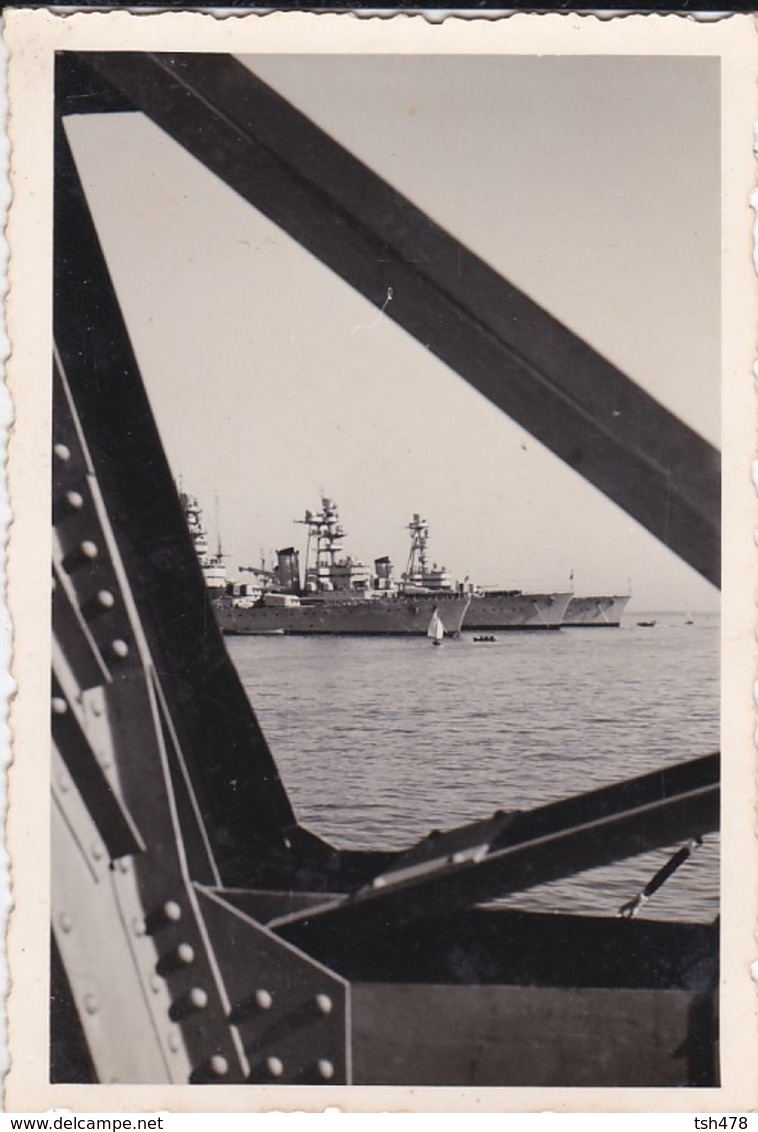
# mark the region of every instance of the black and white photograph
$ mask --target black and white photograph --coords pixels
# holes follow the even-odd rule
[[[11,450],[11,507],[27,490],[36,503],[11,546],[11,612],[17,599],[18,725],[35,765],[13,767],[10,819],[49,778],[51,798],[34,802],[39,908],[18,897],[10,955],[32,936],[38,964],[31,1016],[48,1026],[40,1103],[105,1110],[129,1106],[136,1085],[171,1109],[277,1107],[341,1104],[372,1108],[358,1086],[391,1086],[383,1107],[405,1106],[409,1091],[448,1086],[504,1110],[601,1089],[608,1109],[659,1106],[683,1111],[746,1106],[754,1090],[739,1068],[756,1043],[746,949],[755,933],[754,755],[750,703],[754,655],[752,439],[749,114],[727,115],[754,59],[749,23],[694,25],[674,16],[650,22],[541,17],[479,26],[314,17],[180,24],[163,17],[75,18],[63,34],[48,12],[18,14],[18,99],[44,56],[49,85],[45,146],[18,148],[47,178],[51,222],[28,238],[47,268],[15,292],[31,322],[12,385],[25,454]],[[53,508],[52,599],[42,549],[31,566],[41,596],[30,618],[22,610],[19,559]],[[53,751],[27,689],[45,664]],[[25,1066],[15,1067],[17,1095],[34,1108]]]

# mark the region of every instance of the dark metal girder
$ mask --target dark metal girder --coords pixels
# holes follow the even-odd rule
[[[714,584],[720,582],[720,465],[718,452],[581,339],[505,280],[232,57],[216,55],[153,55],[130,53],[87,53],[78,56],[206,166],[360,292]]]
[[[447,855],[444,835],[435,842],[441,851],[436,861],[415,861],[412,853],[369,885],[341,902],[332,902],[271,921],[269,927],[304,949],[341,937],[354,945],[360,939],[377,937],[421,918],[444,917],[458,909],[530,888],[713,831],[719,826],[719,756],[711,755],[512,817],[511,822],[493,826],[494,841],[475,844],[484,827],[478,824],[469,851],[460,852],[460,830],[456,835],[457,852]]]

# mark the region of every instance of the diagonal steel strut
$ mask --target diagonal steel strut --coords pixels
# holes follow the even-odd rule
[[[594,350],[473,254],[232,57],[197,54],[88,53],[77,56],[218,176],[394,320],[716,586],[720,578],[720,469],[718,452]],[[394,299],[385,304],[389,287]]]
[[[428,916],[444,917],[451,912],[630,857],[717,829],[719,824],[719,756],[710,755],[582,795],[511,816],[511,820],[476,824],[457,832],[453,838],[443,834],[431,841],[434,856],[410,854],[400,859],[374,881],[347,898],[300,911],[269,923],[269,927],[307,950],[311,944],[379,937],[384,932]]]

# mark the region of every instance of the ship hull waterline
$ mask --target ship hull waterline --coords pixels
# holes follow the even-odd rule
[[[225,635],[285,634],[290,635],[426,636],[433,613],[437,609],[448,638],[460,634],[469,600],[468,595],[454,594],[412,597],[392,597],[377,599],[315,602],[298,606],[267,606],[264,602],[247,608],[224,602],[215,603],[216,615],[220,628]]]

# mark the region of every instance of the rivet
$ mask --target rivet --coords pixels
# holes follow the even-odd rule
[[[265,1065],[270,1076],[277,1078],[282,1076],[284,1072],[284,1066],[282,1061],[276,1057],[269,1057]]]
[[[324,1015],[327,1015],[331,1013],[333,1009],[333,1002],[329,995],[322,993],[318,993],[315,998],[315,1004],[319,1012]]]
[[[59,788],[62,793],[65,793],[69,791],[71,784],[70,780],[66,774],[60,774],[58,778],[58,782]]]
[[[95,860],[99,860],[103,858],[104,853],[104,849],[101,843],[96,842],[91,845],[91,852],[92,856]]]
[[[334,1075],[335,1070],[332,1062],[326,1059],[319,1059],[317,1066],[319,1074],[323,1079],[331,1079]]]
[[[53,510],[53,520],[57,521],[69,514],[80,512],[84,506],[84,498],[79,491],[70,490],[65,492],[64,496],[60,500],[55,502]]]
[[[259,988],[241,1001],[233,1008],[229,1016],[229,1021],[237,1025],[255,1016],[258,1012],[270,1010],[273,1003],[273,995],[267,989]]]
[[[208,1001],[208,994],[201,988],[194,987],[190,991],[188,997],[190,1003],[195,1010],[200,1010],[206,1008]]]
[[[156,969],[158,973],[164,976],[182,967],[186,967],[193,963],[195,956],[194,950],[190,944],[186,942],[181,942],[173,949],[165,955],[160,958],[157,964]]]
[[[113,609],[116,603],[116,596],[108,589],[104,588],[99,590],[84,603],[81,608],[83,616],[88,620],[92,620],[99,617]]]
[[[154,974],[150,976],[149,985],[152,993],[156,994],[160,993],[163,988],[164,984],[162,980],[156,975]]]
[[[58,921],[60,927],[63,932],[68,933],[73,929],[73,921],[71,917],[68,913],[64,912],[60,914]]]
[[[209,1058],[199,1066],[194,1069],[190,1076],[190,1083],[197,1084],[206,1083],[206,1084],[224,1077],[229,1073],[229,1064],[226,1058],[218,1053]]]
[[[127,858],[122,858],[118,860],[117,865],[118,871],[124,874],[128,873],[130,870],[130,862]]]
[[[125,659],[129,654],[129,646],[123,639],[117,638],[111,642],[111,650],[114,656],[118,659]]]
[[[57,458],[63,462],[70,460],[71,452],[67,445],[60,443],[55,443],[53,451]]]
[[[68,705],[66,701],[63,697],[54,696],[51,700],[51,704],[52,712],[57,715],[65,715],[68,711]]]
[[[266,989],[257,989],[254,996],[256,1005],[262,1010],[266,1011],[271,1008],[273,1001],[272,994]]]
[[[134,917],[132,920],[132,929],[135,935],[139,937],[144,936],[146,931],[145,926],[145,920],[141,917]]]
[[[169,926],[177,923],[181,920],[182,912],[180,905],[176,901],[170,900],[165,902],[146,917],[146,930],[148,934],[152,935]]]
[[[90,994],[85,994],[83,1001],[86,1012],[91,1015],[96,1014],[99,1008],[99,1004],[97,998],[94,994],[88,993]]]
[[[63,566],[67,573],[72,573],[83,565],[90,564],[98,557],[99,551],[96,543],[91,540],[83,540],[79,545],[66,556],[63,561]]]
[[[181,1044],[180,1038],[178,1032],[175,1030],[171,1030],[168,1035],[167,1041],[170,1050],[175,1053],[179,1051]]]
[[[192,989],[171,1005],[169,1012],[169,1016],[175,1021],[182,1019],[205,1008],[208,1003],[208,995],[201,987],[193,987]]]
[[[103,708],[101,703],[97,702],[92,702],[90,708],[91,711],[94,716],[98,717],[102,716],[103,712]]]

